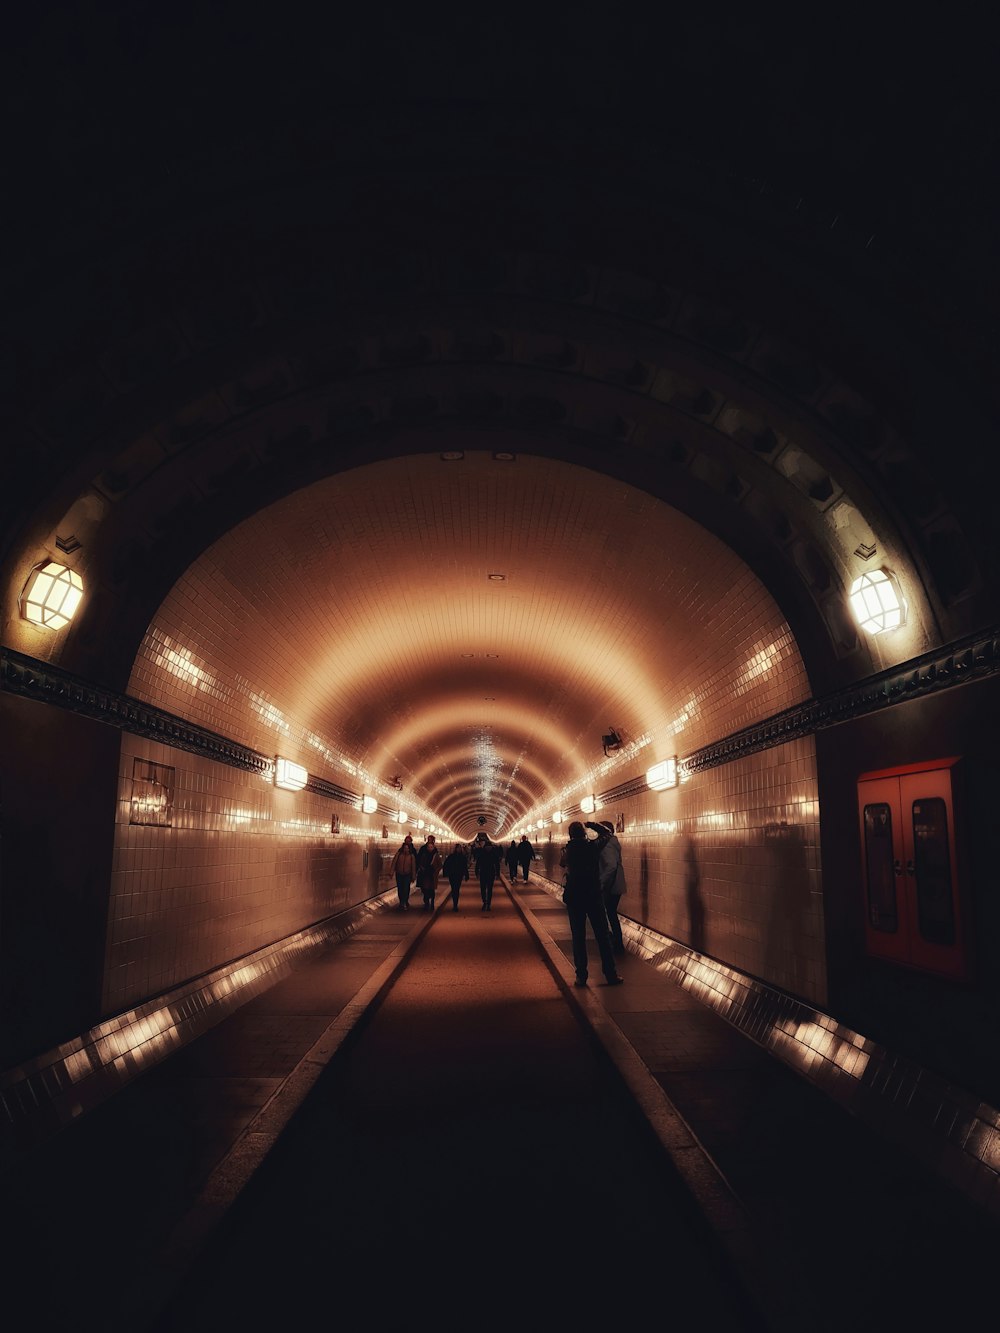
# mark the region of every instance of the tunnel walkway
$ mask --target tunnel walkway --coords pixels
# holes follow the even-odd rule
[[[322,1311],[342,1318],[362,1301],[366,1320],[385,1327],[412,1318],[441,1327],[551,1318],[584,1328],[650,1315],[747,1330],[930,1328],[976,1314],[990,1295],[999,1228],[983,1213],[869,1131],[638,956],[622,959],[624,987],[573,990],[566,914],[551,889],[536,881],[496,895],[492,914],[481,914],[476,885],[465,887],[461,912],[382,911],[29,1157],[3,1180],[7,1216],[13,1220],[8,1283],[31,1295],[34,1328],[55,1330],[82,1319],[107,1333],[293,1325]]]

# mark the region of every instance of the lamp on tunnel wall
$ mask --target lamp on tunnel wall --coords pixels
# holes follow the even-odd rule
[[[660,791],[676,787],[678,779],[677,768],[677,757],[673,756],[654,765],[646,771],[646,782],[649,789],[653,791]]]
[[[865,572],[850,585],[849,602],[855,619],[861,629],[873,635],[895,629],[903,625],[906,617],[906,605],[895,576],[882,567]]]
[[[581,800],[580,807],[582,812],[588,814],[594,813],[596,806],[596,797],[592,794],[585,797]]]
[[[83,595],[83,581],[75,571],[54,561],[46,561],[34,568],[25,584],[19,599],[20,612],[23,618],[34,624],[54,630],[60,629],[69,623],[77,611]]]
[[[556,810],[552,812],[552,822],[556,824],[562,824],[564,817],[564,813],[560,810]]]
[[[274,774],[274,782],[276,787],[286,790],[296,791],[305,788],[308,778],[308,772],[303,766],[276,755]]]
[[[398,810],[396,817],[396,822],[400,825],[406,824],[408,817],[407,813],[402,810]]]
[[[363,813],[372,813],[376,811],[378,803],[376,797],[366,794],[362,798],[361,808]]]

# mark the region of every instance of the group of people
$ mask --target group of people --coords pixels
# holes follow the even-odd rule
[[[529,879],[529,866],[535,858],[535,850],[526,835],[522,835],[519,842],[513,838],[506,851],[505,856],[509,876],[512,882],[516,881],[518,876],[518,869],[521,869],[523,882],[527,883]]]
[[[559,859],[564,873],[563,899],[569,918],[577,986],[587,986],[589,973],[586,928],[589,920],[598,949],[607,985],[623,983],[614,958],[625,951],[618,906],[627,888],[620,843],[611,822],[573,822],[568,826],[569,839]],[[505,858],[512,883],[520,867],[525,884],[529,879],[529,867],[536,854],[527,836],[512,841],[505,852],[484,833],[479,833],[468,850],[458,843],[443,859],[432,833],[418,850],[408,833],[389,864],[395,878],[400,910],[407,911],[414,881],[422,895],[424,911],[434,910],[440,875],[448,881],[453,912],[458,911],[461,886],[470,879],[470,858],[479,884],[483,913],[491,912],[494,886]]]
[[[562,852],[560,864],[564,871],[563,899],[569,917],[576,987],[587,986],[589,971],[586,926],[589,920],[597,945],[607,985],[620,985],[623,980],[617,968],[614,955],[624,953],[624,943],[618,911],[620,899],[627,889],[619,844],[612,822],[573,821],[569,826],[569,840]],[[587,838],[587,828],[595,834],[593,839]]]
[[[390,869],[395,878],[400,910],[410,911],[410,893],[415,882],[423,900],[423,911],[434,910],[440,877],[444,875],[449,885],[452,910],[458,912],[461,886],[470,879],[470,859],[479,883],[483,912],[491,912],[494,885],[501,869],[502,849],[484,833],[480,833],[467,851],[461,844],[456,844],[450,853],[442,858],[435,835],[429,835],[419,850],[415,847],[411,835],[407,834],[391,860]]]

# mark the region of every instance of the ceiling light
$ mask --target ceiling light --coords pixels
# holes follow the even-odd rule
[[[82,579],[75,571],[54,561],[46,561],[33,569],[22,591],[19,602],[22,617],[32,623],[54,630],[62,628],[70,622],[78,609],[83,593]]]
[[[675,755],[652,766],[646,773],[646,782],[649,789],[655,791],[659,791],[677,787],[677,759]]]
[[[444,461],[458,461],[464,459],[464,452],[459,450],[449,450],[441,453],[440,458]]]
[[[506,575],[497,572],[487,574],[489,581],[502,582],[506,581]]]
[[[895,577],[883,568],[876,568],[863,574],[852,583],[849,595],[851,610],[860,628],[873,635],[898,628],[905,623],[906,606]]]
[[[308,779],[308,773],[305,767],[276,755],[275,763],[274,780],[275,786],[282,789],[295,791],[304,789]]]

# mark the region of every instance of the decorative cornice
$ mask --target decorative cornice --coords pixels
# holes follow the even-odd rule
[[[959,640],[819,699],[811,699],[679,758],[680,773],[690,775],[911,700],[996,674],[1000,669],[1000,631],[999,627]],[[134,698],[100,686],[8,648],[0,648],[0,689],[35,701],[61,707],[128,732],[247,771],[266,774],[273,770],[274,758]],[[357,807],[362,797],[335,783],[310,775],[308,791]],[[646,789],[645,778],[638,775],[598,795],[602,804],[633,797]],[[564,809],[567,816],[575,816],[581,809],[578,805]],[[387,816],[393,811],[379,803],[378,811]]]

